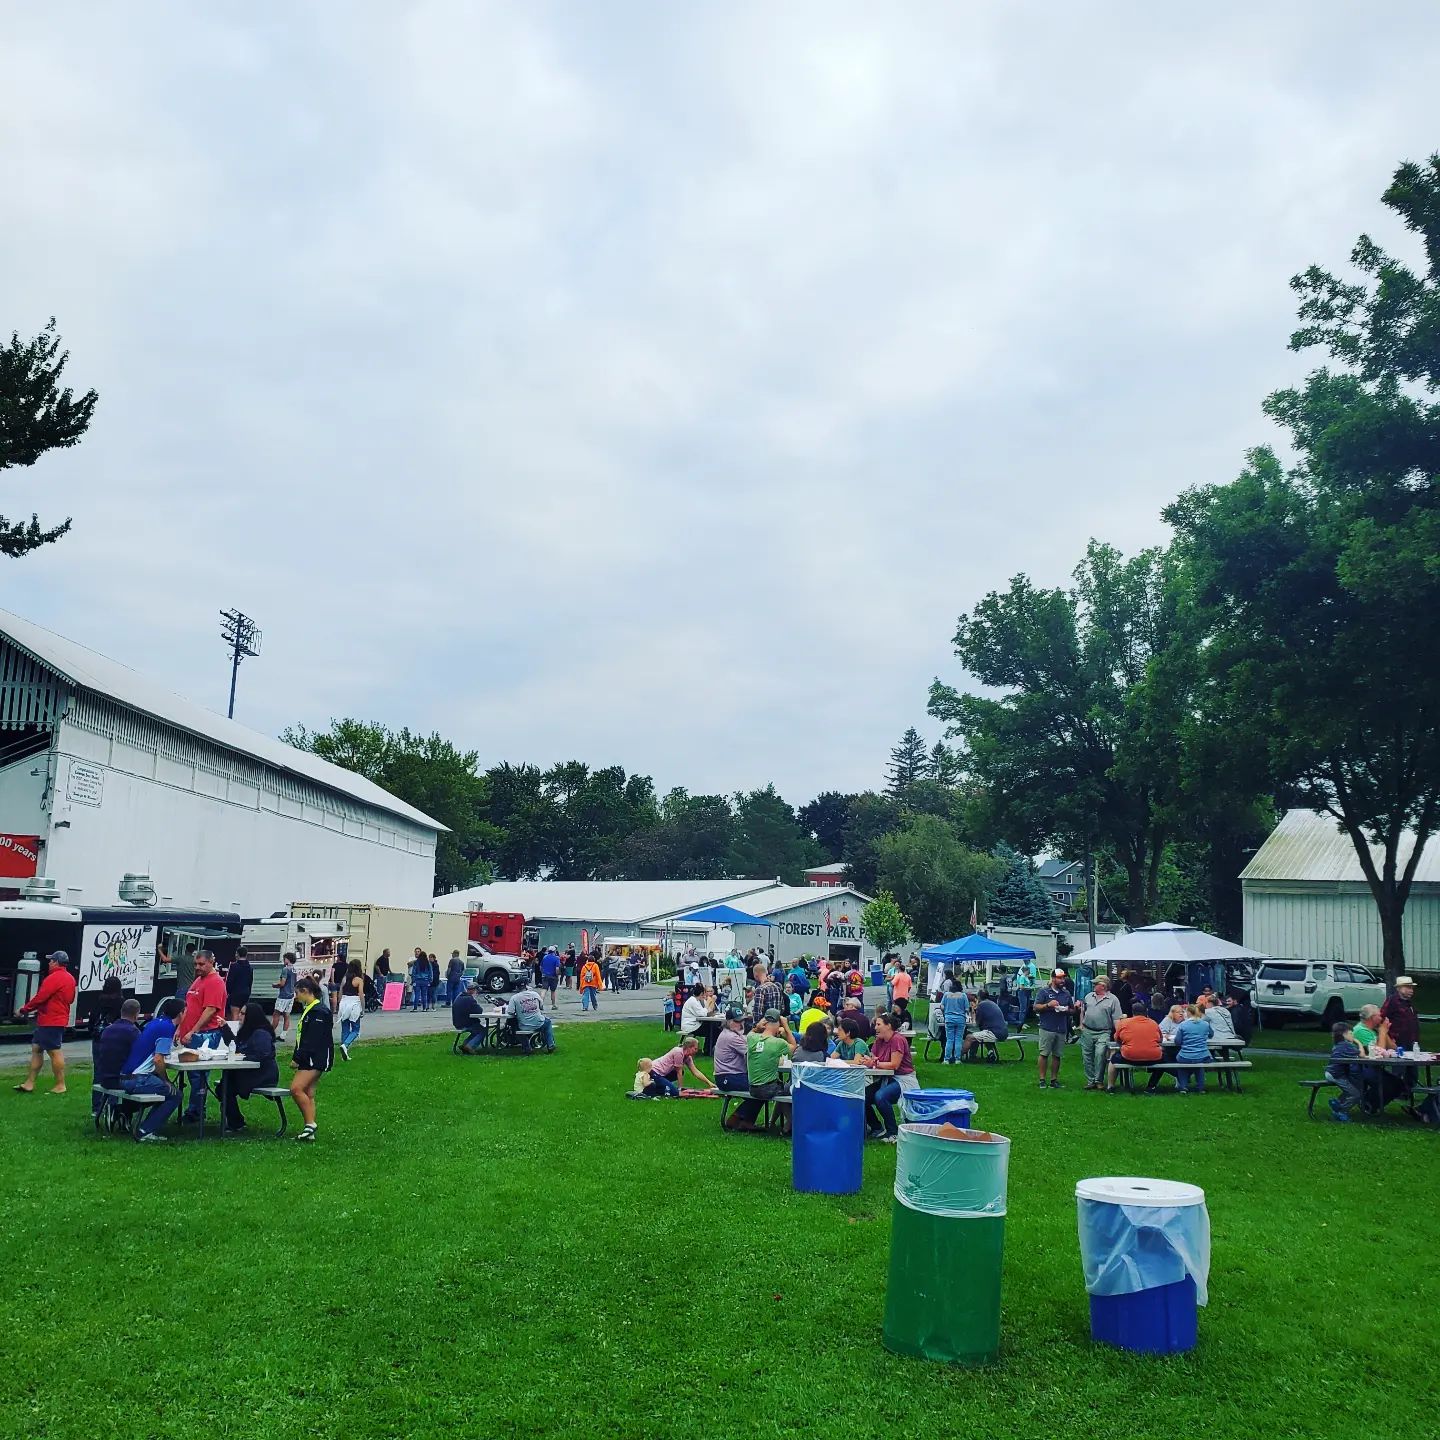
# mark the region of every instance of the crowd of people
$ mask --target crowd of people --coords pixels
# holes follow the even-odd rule
[[[782,978],[757,960],[750,971],[751,983],[740,987],[741,1004],[721,1002],[733,999],[699,976],[679,1008],[680,1041],[663,1055],[638,1061],[632,1092],[647,1098],[676,1097],[686,1076],[696,1080],[696,1090],[741,1093],[745,1096],[726,1120],[727,1130],[755,1131],[757,1115],[782,1089],[783,1065],[838,1062],[874,1072],[865,1096],[868,1137],[892,1144],[899,1136],[895,1107],[904,1091],[918,1087],[910,1041],[911,1027],[907,996],[896,997],[896,1008],[879,1007],[872,1016],[865,1012],[861,987],[852,988],[849,965],[826,966],[821,986],[812,986],[809,965],[799,962]],[[699,1032],[708,1020],[721,1022],[713,1051],[713,1080],[698,1067]]]

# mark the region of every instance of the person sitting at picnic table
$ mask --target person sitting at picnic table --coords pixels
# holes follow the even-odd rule
[[[744,1029],[744,1014],[736,1007],[726,1011],[724,1024],[716,1041],[714,1051],[715,1087],[722,1092],[739,1092],[748,1089],[748,1054]]]
[[[747,1040],[747,1069],[749,1081],[750,1098],[741,1102],[725,1122],[727,1129],[742,1131],[755,1129],[755,1120],[766,1101],[773,1099],[780,1092],[779,1069],[781,1061],[794,1053],[795,1042],[777,1007],[764,1013],[760,1024],[753,1028]]]
[[[844,1012],[839,1022],[836,1045],[833,1052],[834,1056],[842,1060],[853,1063],[870,1053],[870,1047],[867,1040],[860,1032],[860,1022],[866,1018],[853,1012]]]
[[[716,1003],[714,992],[705,985],[699,985],[694,989],[681,1008],[680,1031],[682,1036],[698,1035],[703,1020],[716,1015]]]
[[[1172,1008],[1172,1003],[1161,988],[1157,988],[1150,997],[1150,1016],[1163,1025],[1163,1021]]]
[[[171,1086],[164,1061],[172,1052],[176,1022],[183,1012],[183,1001],[172,996],[161,1002],[157,1013],[141,1030],[123,1067],[122,1088],[130,1095],[161,1095],[162,1103],[148,1107],[136,1131],[137,1140],[154,1142],[163,1141],[165,1137],[158,1133],[180,1105],[181,1096],[178,1085]]]
[[[975,1009],[975,1028],[964,1037],[961,1054],[962,1062],[968,1059],[971,1053],[977,1046],[997,1043],[1008,1038],[1008,1024],[1000,1005],[990,997],[986,989],[980,988]]]
[[[1186,1006],[1177,1003],[1170,1006],[1167,1014],[1158,1022],[1163,1041],[1172,1042],[1181,1024],[1186,1018]]]
[[[893,1017],[894,1028],[909,1034],[913,1033],[913,1020],[910,1011],[908,998],[897,996],[896,1000],[888,1013]]]
[[[466,1038],[460,1045],[461,1053],[475,1055],[483,1044],[486,1028],[484,1022],[479,1018],[482,1007],[478,998],[478,983],[473,979],[465,984],[462,994],[452,1003],[452,1024],[455,1031],[466,1031]]]
[[[838,1020],[842,1021],[849,1019],[854,1022],[857,1037],[867,1042],[873,1039],[874,1031],[870,1018],[864,1013],[862,1001],[853,997],[848,997]]]
[[[513,995],[506,1008],[507,1024],[513,1026],[515,1033],[521,1036],[540,1036],[543,1048],[552,1054],[556,1049],[551,1018],[545,1012],[543,1002],[538,993],[527,985]]]
[[[963,1054],[970,1004],[962,978],[952,976],[938,1007],[932,1002],[931,1011],[932,1015],[938,1009],[944,1024],[944,1044],[943,1061],[946,1065],[959,1063]]]
[[[1204,1008],[1203,1015],[1211,1032],[1212,1039],[1219,1042],[1235,1042],[1239,1040],[1230,1010],[1223,1001],[1217,998]]]
[[[1110,1041],[1114,1034],[1116,1025],[1126,1017],[1117,997],[1109,992],[1108,975],[1098,974],[1094,977],[1092,990],[1079,1001],[1080,1017],[1080,1043],[1087,1090],[1102,1089],[1104,1063]]]
[[[1351,1028],[1347,1022],[1341,1021],[1331,1026],[1332,1048],[1324,1077],[1338,1086],[1341,1092],[1340,1096],[1331,1098],[1329,1104],[1332,1120],[1348,1124],[1351,1120],[1351,1111],[1362,1103],[1363,1093],[1359,1068],[1350,1062],[1360,1059],[1360,1050],[1354,1039]]]
[[[1186,1008],[1185,1017],[1174,1032],[1178,1047],[1174,1063],[1183,1066],[1202,1066],[1211,1059],[1209,1047],[1210,1029],[1203,1017],[1197,1003]],[[1204,1069],[1181,1069],[1176,1072],[1176,1086],[1179,1093],[1184,1094],[1192,1092],[1203,1093],[1205,1089]]]
[[[798,1064],[824,1063],[828,1056],[829,1044],[829,1030],[823,1020],[813,1022],[804,1029],[801,1044],[793,1053],[793,1063]]]
[[[237,1057],[258,1063],[260,1067],[257,1071],[238,1071],[229,1077],[225,1098],[226,1126],[233,1131],[247,1128],[237,1101],[250,1097],[256,1089],[277,1087],[279,1075],[273,1032],[262,1007],[258,1002],[250,1001],[245,1007],[235,1039]]]
[[[798,1024],[798,1033],[803,1035],[810,1026],[818,1021],[823,1022],[827,1017],[828,1012],[824,997],[817,994],[811,997],[811,1004],[800,1014]]]
[[[894,1107],[903,1092],[918,1087],[909,1041],[900,1031],[894,1012],[886,1012],[876,1019],[876,1041],[869,1054],[857,1062],[875,1072],[882,1082],[872,1091],[867,1090],[866,1113],[870,1124],[868,1136],[886,1143],[898,1143],[898,1127]]]
[[[1360,1008],[1358,1019],[1352,1029],[1353,1040],[1361,1050],[1362,1055],[1368,1055],[1373,1047],[1378,1047],[1380,1026],[1380,1007],[1373,1004],[1366,1004]]]
[[[1380,1046],[1384,1049],[1413,1050],[1419,1046],[1419,1019],[1413,1004],[1416,983],[1411,977],[1404,975],[1397,978],[1394,991],[1385,1001],[1380,1010],[1381,1025],[1379,1035]]]
[[[649,1083],[643,1093],[652,1097],[678,1097],[680,1081],[687,1069],[704,1089],[715,1088],[695,1063],[695,1056],[699,1048],[697,1038],[688,1035],[682,1042],[651,1062]]]
[[[1149,1015],[1147,1002],[1137,999],[1132,1005],[1130,1015],[1122,1019],[1116,1026],[1115,1037],[1120,1046],[1118,1059],[1133,1066],[1146,1068],[1162,1060],[1163,1054],[1160,1026]],[[1112,1055],[1107,1069],[1106,1093],[1114,1093],[1116,1086],[1116,1058]],[[1146,1094],[1155,1088],[1154,1082],[1159,1078],[1157,1074],[1152,1076],[1152,1082]]]
[[[138,1000],[132,998],[121,1001],[115,1016],[98,1035],[93,1046],[95,1083],[104,1089],[112,1090],[119,1089],[128,1058],[141,1033],[137,1021],[141,1006]]]

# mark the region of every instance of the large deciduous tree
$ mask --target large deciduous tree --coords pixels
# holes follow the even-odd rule
[[[860,931],[866,941],[883,955],[904,943],[909,937],[909,926],[898,903],[890,892],[882,890],[865,906],[860,918]]]
[[[1305,804],[1332,817],[1351,841],[1378,910],[1386,976],[1392,981],[1404,966],[1402,922],[1420,852],[1440,821],[1440,155],[1400,167],[1382,199],[1421,240],[1424,268],[1414,271],[1362,235],[1350,255],[1359,277],[1345,281],[1316,266],[1293,279],[1302,324],[1290,340],[1295,351],[1322,347],[1332,362],[1267,400],[1266,411],[1288,431],[1296,459],[1288,467],[1269,449],[1256,449],[1236,482],[1186,493],[1167,510],[1215,634],[1208,659],[1219,703],[1254,718],[1277,783],[1293,785]]]
[[[855,796],[827,790],[799,809],[799,817],[802,825],[816,840],[825,852],[829,861],[836,862],[843,858],[845,827],[849,819],[851,803]]]
[[[994,883],[999,866],[992,858],[963,846],[950,825],[938,817],[917,814],[878,841],[878,880],[881,887],[893,894],[915,938],[924,942],[942,941],[969,933],[972,903],[985,912],[985,899]]]
[[[734,796],[736,831],[730,855],[730,874],[750,878],[777,877],[789,884],[802,884],[804,869],[822,862],[823,852],[817,842],[804,831],[794,810],[776,791],[773,785]]]
[[[1152,919],[1165,846],[1174,833],[1185,774],[1178,737],[1185,733],[1197,661],[1192,609],[1167,553],[1152,548],[1127,560],[1108,545],[1092,541],[1069,590],[1037,588],[1022,575],[1005,592],[991,592],[959,624],[953,641],[958,658],[981,684],[1004,693],[996,697],[963,693],[936,680],[931,690],[930,711],[964,742],[967,769],[989,793],[988,804],[999,827],[1029,851],[1049,847],[1068,854],[1107,848],[1126,872],[1125,915],[1132,926]]]
[[[70,355],[61,350],[53,316],[39,336],[22,341],[16,331],[8,344],[0,348],[0,471],[31,466],[45,453],[77,445],[89,427],[98,396],[93,389],[78,398],[60,382]],[[57,540],[70,529],[71,519],[46,529],[33,512],[29,521],[11,521],[0,515],[0,553],[15,558]]]
[[[379,724],[346,719],[332,721],[329,731],[313,732],[300,725],[286,730],[281,737],[286,743],[358,773],[449,827],[437,841],[435,893],[442,894],[482,883],[491,875],[484,851],[496,840],[496,833],[485,821],[487,786],[479,772],[477,752],[462,752],[437,734],[422,736],[403,728],[394,732]]]

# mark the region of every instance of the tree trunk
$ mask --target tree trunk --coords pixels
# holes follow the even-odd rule
[[[1405,968],[1402,924],[1403,920],[1404,904],[1390,886],[1387,895],[1376,891],[1374,897],[1379,913],[1382,935],[1382,952],[1384,972],[1387,991],[1393,991],[1395,981]]]

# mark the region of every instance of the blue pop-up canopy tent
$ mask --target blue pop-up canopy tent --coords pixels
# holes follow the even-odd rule
[[[719,904],[677,918],[674,923],[692,922],[705,924],[729,926],[748,925],[771,927],[772,923],[769,919],[755,916],[725,904]]]
[[[922,959],[939,963],[958,961],[1017,961],[1035,958],[1035,951],[1008,944],[978,932],[968,936],[941,944],[922,948]]]

